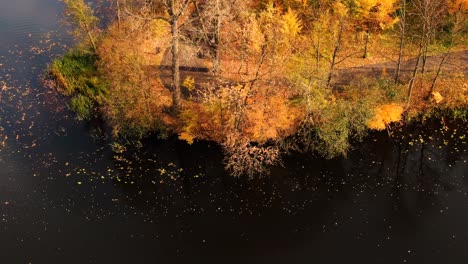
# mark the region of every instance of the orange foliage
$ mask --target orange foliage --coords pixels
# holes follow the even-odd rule
[[[468,0],[447,0],[447,3],[449,11],[452,14],[461,11],[461,12],[468,11]]]
[[[434,91],[431,91],[431,87],[433,80],[433,76],[430,74],[424,75],[417,79],[414,86],[412,99],[411,99],[408,110],[408,117],[414,117],[422,114],[429,113],[436,108],[441,109],[447,109],[464,108],[468,107],[468,83],[465,76],[462,74],[453,73],[455,76],[440,76]]]
[[[215,90],[206,90],[202,96],[201,102],[186,102],[180,116],[182,123],[182,128],[178,138],[185,140],[191,144],[195,138],[213,140],[219,142],[224,142],[228,137],[234,133],[239,133],[247,140],[253,142],[264,142],[288,136],[295,132],[298,124],[304,112],[299,108],[290,104],[285,88],[281,89],[277,88],[275,92],[271,91],[265,91],[262,93],[258,91],[249,96],[245,87],[241,86],[228,86]]]
[[[174,120],[163,111],[172,105],[172,98],[170,91],[166,89],[158,75],[151,66],[154,61],[146,55],[148,51],[148,41],[154,33],[154,25],[149,25],[149,30],[135,30],[144,26],[142,22],[136,20],[122,23],[120,28],[113,26],[109,28],[106,36],[101,41],[98,51],[100,62],[99,68],[106,78],[109,85],[109,94],[101,109],[103,114],[113,127],[115,134],[119,134],[121,130],[136,128],[149,131],[157,129],[161,122],[173,126]]]
[[[370,129],[379,130],[384,130],[388,124],[402,120],[402,116],[404,109],[400,104],[392,103],[390,104],[380,105],[375,109],[375,113],[373,118],[369,121],[368,121],[367,125]]]
[[[249,106],[246,114],[247,118],[247,124],[245,132],[252,141],[260,142],[264,142],[270,139],[275,139],[289,135],[293,133],[298,123],[298,116],[300,115],[300,111],[297,107],[293,107],[286,96],[281,93],[273,93],[275,94],[266,95],[258,94],[249,101]]]

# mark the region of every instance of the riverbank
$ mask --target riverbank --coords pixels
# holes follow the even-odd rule
[[[347,92],[339,91],[344,88],[337,89],[333,94],[333,100],[340,102],[332,106],[327,106],[326,111],[338,111],[334,115],[341,115],[349,110],[337,108],[344,102],[355,104],[357,100],[363,102],[368,98],[370,92],[382,92],[393,99],[392,103],[375,108],[373,116],[367,114],[367,119],[359,121],[361,126],[368,126],[360,128],[359,135],[367,133],[367,129],[387,129],[389,134],[393,134],[393,129],[404,129],[404,123],[419,122],[432,117],[438,117],[443,119],[458,119],[464,122],[467,120],[466,81],[463,76],[444,76],[439,80],[440,84],[432,94],[429,88],[433,78],[428,74],[414,84],[419,88],[412,96],[412,103],[408,104],[404,94],[408,84],[395,85],[388,79],[381,75],[381,69],[386,69],[378,65],[355,69],[348,71],[341,71],[337,78],[341,82],[339,87],[347,87]],[[169,89],[166,93],[167,100],[165,113],[166,117],[155,115],[158,124],[154,126],[153,121],[145,123],[131,123],[129,128],[117,128],[127,132],[120,133],[114,130],[113,134],[116,138],[115,148],[117,152],[126,149],[124,142],[137,142],[148,133],[156,132],[165,137],[174,133],[179,134],[179,138],[192,144],[194,140],[211,140],[223,144],[223,135],[209,134],[209,129],[204,131],[210,123],[221,121],[216,118],[212,119],[208,116],[199,116],[203,106],[200,98],[195,99],[190,95],[207,88],[199,84],[187,95],[192,99],[185,102],[184,109],[179,117],[174,116],[169,109],[171,108]],[[97,114],[102,115],[102,107],[106,99],[106,87],[99,88],[97,96],[95,85],[101,77],[94,66],[96,61],[90,61],[89,68],[94,70],[88,71],[77,68],[67,74],[71,77],[61,77],[52,71],[53,75],[58,82],[58,87],[65,87],[66,83],[77,83],[73,91],[58,88],[60,92],[66,95],[78,94],[78,97],[73,97],[69,104],[70,108],[76,112],[79,119],[87,119]],[[258,173],[259,167],[261,173],[268,173],[267,166],[277,164],[286,148],[302,148],[300,141],[295,142],[300,135],[300,125],[298,121],[295,128],[283,135],[282,141],[291,145],[282,150],[271,148],[271,143],[266,143],[266,147],[261,150],[262,154],[266,154],[265,149],[271,152],[265,157],[270,156],[272,160],[262,161],[266,164],[243,164],[252,162],[240,156],[231,161],[231,166],[236,166],[240,163],[244,167],[256,167],[256,170],[246,171],[251,175]],[[348,139],[355,138],[353,134],[348,134],[344,142],[332,142],[340,138],[335,137],[329,138],[319,153],[332,157],[341,153],[346,153],[349,146]],[[254,148],[244,149],[246,153],[252,153],[258,143],[262,143],[262,139],[258,142],[254,139],[244,143],[250,145]],[[257,133],[262,137],[268,132],[261,128]],[[346,76],[355,76],[347,83],[342,83]],[[270,122],[278,123],[276,119],[263,121],[267,127]],[[354,95],[349,93],[350,84],[355,86]],[[233,150],[228,150],[233,155],[244,155]],[[266,140],[276,139],[275,130],[271,136]],[[298,107],[296,111],[297,117],[302,115],[297,111],[306,111]],[[247,172],[240,168],[231,168],[237,171]],[[274,113],[281,114],[281,110],[276,108]],[[291,112],[281,115],[291,116]],[[354,118],[348,122],[357,122]],[[324,144],[318,139],[317,144]],[[345,145],[332,146],[336,143]],[[62,65],[67,63],[65,58]],[[165,122],[158,119],[170,120]],[[238,146],[224,146],[233,148]],[[364,109],[355,109],[361,111]]]
[[[137,141],[150,133],[158,133],[162,137],[175,135],[190,144],[197,140],[206,140],[218,143],[224,150],[226,168],[234,175],[252,175],[268,173],[267,167],[280,164],[282,155],[293,150],[311,151],[329,158],[347,154],[351,141],[362,138],[369,130],[387,130],[390,135],[395,123],[404,123],[438,114],[467,120],[468,93],[464,65],[467,56],[453,56],[452,49],[464,49],[463,22],[457,14],[462,11],[445,10],[449,19],[443,23],[453,26],[451,31],[430,45],[425,42],[426,35],[420,35],[420,43],[407,43],[404,51],[402,41],[406,37],[401,34],[400,43],[391,38],[393,31],[380,31],[380,38],[369,44],[369,33],[365,41],[365,55],[359,59],[362,32],[345,23],[360,19],[352,16],[352,8],[336,3],[326,7],[333,11],[344,9],[340,12],[317,18],[316,23],[331,22],[333,26],[317,36],[318,25],[312,24],[307,31],[303,27],[306,23],[300,15],[307,11],[292,6],[286,11],[272,4],[264,6],[249,6],[246,11],[233,6],[229,7],[235,16],[226,15],[223,25],[210,24],[210,4],[187,3],[187,15],[195,18],[179,29],[178,23],[187,19],[164,13],[164,7],[147,4],[126,4],[116,20],[103,29],[97,28],[98,20],[91,7],[79,1],[68,0],[67,13],[75,24],[82,42],[75,48],[53,63],[49,71],[55,80],[57,90],[71,98],[69,105],[81,120],[98,115],[112,128],[117,150],[124,148],[120,142]],[[371,64],[375,59],[364,62],[379,45],[400,47],[396,53],[386,55],[398,59],[398,63]],[[413,52],[420,47],[415,59],[403,52]],[[139,10],[146,15],[136,15],[129,10]],[[398,21],[384,20],[391,26]],[[454,62],[461,64],[460,68],[452,66]],[[390,19],[391,12],[383,15]],[[214,42],[207,41],[210,35]]]

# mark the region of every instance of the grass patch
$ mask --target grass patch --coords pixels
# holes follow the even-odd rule
[[[72,49],[59,58],[55,59],[49,67],[48,72],[51,77],[55,80],[57,89],[62,94],[68,96],[72,96],[69,106],[77,115],[79,119],[89,119],[93,114],[94,106],[102,101],[107,92],[107,85],[99,76],[98,69],[96,65],[97,57],[96,55],[88,51],[80,49]]]
[[[94,104],[92,100],[88,97],[79,94],[73,97],[72,97],[68,105],[69,108],[76,113],[78,121],[79,120],[89,120],[91,117],[93,112]]]

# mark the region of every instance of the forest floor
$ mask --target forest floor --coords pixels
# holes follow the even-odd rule
[[[388,61],[382,62],[386,59],[380,55],[376,58],[365,59],[361,58],[352,58],[346,64],[338,65],[332,82],[335,87],[340,87],[351,84],[353,80],[357,80],[365,78],[377,78],[386,77],[393,79],[396,69],[396,61]],[[464,76],[468,75],[468,50],[452,51],[442,66],[441,77],[445,76],[458,75],[463,74]],[[188,67],[181,68],[181,83],[188,77],[194,78],[197,87],[202,87],[210,84],[216,81],[215,77],[208,68],[194,68],[187,70]],[[408,81],[416,63],[416,58],[410,58],[402,62],[401,69],[401,79],[404,83]],[[426,66],[426,72],[436,72],[440,63],[443,58],[444,54],[440,54],[427,57]],[[172,81],[172,73],[168,67],[159,69],[159,76],[167,88]],[[376,63],[373,62],[380,61]]]
[[[378,78],[387,76],[391,78],[394,76],[396,69],[396,62],[391,61],[373,64],[369,64],[355,67],[347,67],[339,69],[334,76],[334,84],[337,86],[341,86],[349,84],[353,79],[366,78]],[[448,56],[442,67],[441,76],[447,76],[463,74],[466,76],[468,73],[468,50],[463,50],[461,51],[451,52]],[[402,80],[408,81],[410,75],[413,70],[416,63],[417,58],[412,58],[402,62],[401,69]],[[444,54],[438,54],[440,55],[429,56],[427,59],[426,66],[427,72],[437,71]],[[364,61],[367,59],[361,59]]]
[[[395,48],[396,44],[393,39],[388,36],[380,36],[378,41],[370,41],[368,49],[368,58],[362,58],[362,53],[354,45],[340,51],[340,57],[336,58],[342,62],[336,65],[331,85],[338,88],[366,78],[375,80],[384,77],[393,80],[396,69],[398,52]],[[193,78],[195,86],[190,93],[187,89],[182,89],[184,98],[190,97],[196,98],[198,89],[223,81],[222,79],[212,73],[212,64],[211,60],[199,54],[199,50],[188,44],[180,43],[180,80],[182,84],[188,77]],[[172,77],[171,65],[172,55],[170,48],[161,51],[159,47],[167,46],[170,40],[169,38],[162,38],[156,39],[150,38],[142,42],[142,47],[145,58],[151,63],[150,68],[155,74],[154,78],[159,78],[167,89],[171,89]],[[440,77],[448,77],[452,75],[467,75],[468,50],[464,45],[450,53],[443,65]],[[416,58],[409,55],[415,53],[415,48],[408,47],[407,53],[403,58],[401,66],[401,82],[408,82],[416,62]],[[436,72],[443,57],[443,53],[434,55],[440,48],[434,47],[426,62],[426,72]],[[237,77],[231,73],[225,73],[224,83],[231,83],[229,79]],[[237,69],[242,65],[224,65],[225,68]]]

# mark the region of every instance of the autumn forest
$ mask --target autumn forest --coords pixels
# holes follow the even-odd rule
[[[48,74],[56,90],[69,98],[69,106],[80,120],[101,119],[111,128],[117,150],[122,152],[126,144],[134,144],[144,137],[155,134],[162,138],[175,135],[189,144],[200,140],[216,142],[224,149],[226,169],[234,176],[267,174],[270,166],[281,164],[281,157],[290,152],[309,152],[330,158],[346,154],[355,140],[362,140],[370,130],[383,130],[391,137],[393,130],[403,127],[410,122],[421,122],[430,117],[456,118],[466,121],[468,117],[468,87],[464,62],[467,56],[468,0],[254,0],[106,0],[99,6],[89,4],[82,0],[64,0],[66,21],[71,27],[78,43],[61,57],[54,60],[49,67]]]

